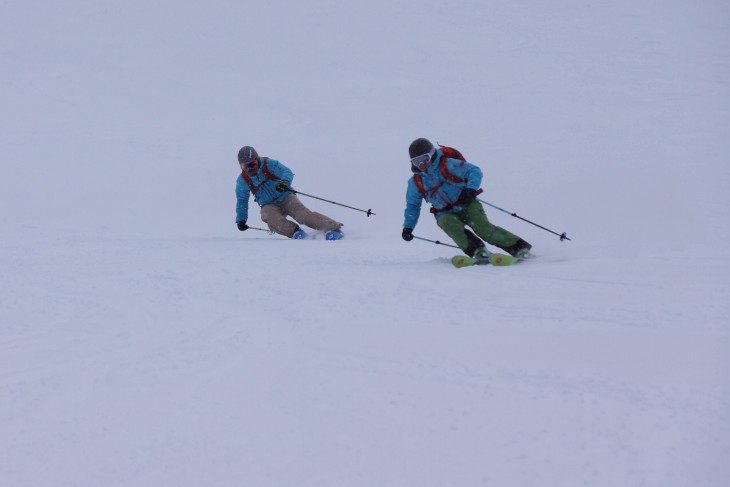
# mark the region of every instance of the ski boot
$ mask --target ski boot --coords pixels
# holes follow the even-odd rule
[[[325,239],[328,240],[338,240],[342,238],[343,238],[344,234],[339,230],[334,230],[330,231],[325,232]]]

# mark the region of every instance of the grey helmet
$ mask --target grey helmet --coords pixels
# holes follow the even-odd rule
[[[422,155],[431,153],[434,149],[433,145],[428,139],[424,138],[417,138],[410,144],[409,149],[409,155],[411,159]]]
[[[250,146],[244,146],[239,150],[238,155],[238,160],[240,164],[245,164],[254,161],[258,158],[258,154],[254,148]]]

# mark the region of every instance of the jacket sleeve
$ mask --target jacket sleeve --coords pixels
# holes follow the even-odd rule
[[[282,181],[286,181],[291,184],[293,180],[294,175],[292,171],[286,166],[277,160],[269,159],[267,165],[269,171]]]
[[[412,177],[408,183],[406,195],[406,207],[404,213],[404,219],[403,228],[415,228],[418,222],[420,215],[422,202],[423,200]]]
[[[466,188],[470,188],[476,190],[480,189],[483,177],[483,173],[479,167],[468,162],[463,162],[456,159],[449,159],[448,162],[450,171],[455,175],[467,180]]]
[[[239,174],[236,185],[236,196],[237,200],[236,211],[236,222],[241,221],[248,221],[248,205],[250,194],[250,190],[248,186],[241,176]]]

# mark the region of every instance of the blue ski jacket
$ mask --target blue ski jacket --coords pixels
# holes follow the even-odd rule
[[[248,174],[251,179],[253,184],[256,189],[254,199],[261,207],[270,204],[280,204],[288,196],[294,193],[289,190],[281,192],[277,191],[275,187],[279,181],[286,181],[291,184],[294,174],[288,167],[276,160],[272,159],[267,159],[265,163],[268,171],[273,178],[268,178],[262,169],[264,158],[262,158],[257,173],[252,175]],[[239,174],[236,183],[236,195],[237,199],[236,212],[236,221],[248,221],[248,206],[251,190],[241,174]]]
[[[451,158],[440,160],[443,154],[441,150],[437,150],[434,156],[434,162],[424,171],[420,171],[412,166],[411,168],[414,175],[420,173],[426,195],[426,199],[432,206],[435,211],[434,216],[438,219],[441,215],[461,212],[466,205],[458,205],[451,207],[457,200],[462,190],[466,188],[478,190],[482,182],[483,174],[480,168],[470,163]],[[405,207],[403,228],[415,228],[419,219],[423,198],[412,176],[408,182]],[[447,179],[443,175],[439,166],[439,162],[446,165],[449,173],[463,179],[460,184]]]

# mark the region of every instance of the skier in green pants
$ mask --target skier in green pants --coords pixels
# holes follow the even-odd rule
[[[529,256],[531,245],[520,237],[502,228],[490,223],[481,204],[476,198],[481,191],[482,171],[476,166],[466,161],[458,150],[440,145],[438,149],[426,138],[418,138],[411,143],[409,150],[413,175],[408,183],[402,238],[407,241],[413,240],[413,230],[418,222],[423,199],[430,203],[438,225],[466,254],[477,259],[489,257],[490,253],[485,247],[484,241],[502,249],[514,257],[525,258]]]

